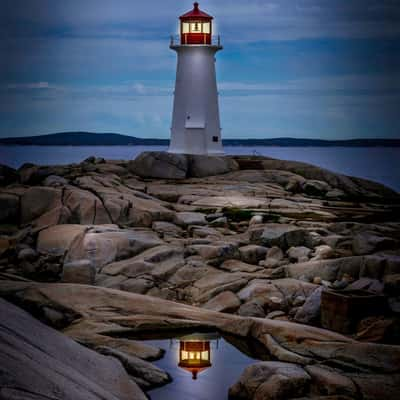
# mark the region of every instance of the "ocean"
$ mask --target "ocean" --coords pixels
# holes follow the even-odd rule
[[[400,192],[400,148],[373,147],[248,147],[232,146],[224,148],[227,154],[256,154],[280,159],[302,161],[316,165],[336,172],[368,179],[382,183]],[[165,146],[25,146],[0,146],[0,164],[5,164],[18,169],[23,163],[32,163],[41,165],[64,164],[80,162],[90,156],[102,157],[108,159],[121,159],[128,160],[134,158],[143,151],[167,150]]]

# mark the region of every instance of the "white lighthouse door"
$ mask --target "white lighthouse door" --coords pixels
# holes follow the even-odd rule
[[[192,110],[196,110],[185,120],[185,139],[186,149],[192,154],[206,154],[206,148],[205,131],[206,125],[203,111],[201,106],[196,104],[196,107],[192,106]]]
[[[193,154],[206,154],[206,150],[205,129],[203,128],[186,128],[185,137],[186,150]]]

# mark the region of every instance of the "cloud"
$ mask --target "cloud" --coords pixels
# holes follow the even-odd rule
[[[384,93],[400,94],[400,74],[376,75],[364,74],[366,75],[351,75],[310,77],[283,81],[276,83],[265,83],[261,82],[257,83],[235,81],[231,82],[221,82],[218,86],[221,92],[226,95],[245,94],[274,94],[278,93],[292,95],[298,94],[303,95],[336,95],[339,91],[343,94],[353,94],[364,95]]]
[[[378,75],[372,79],[362,75],[289,80],[278,84],[270,83],[256,84],[244,82],[220,82],[221,95],[220,99],[221,117],[224,137],[269,137],[278,136],[339,138],[358,137],[397,137],[400,127],[397,116],[400,99],[400,91],[381,90],[382,87],[388,89],[392,78]],[[22,84],[18,90],[12,85],[7,85],[0,93],[0,108],[2,127],[0,135],[25,135],[70,130],[113,131],[146,137],[169,137],[172,107],[172,81],[161,85],[157,82],[130,81],[120,85],[67,85],[57,86],[49,83],[47,88],[35,90],[39,83]],[[25,101],[28,95],[31,101]]]
[[[245,1],[225,0],[203,0],[200,5],[215,16],[217,25],[227,41],[237,41],[248,42],[260,40],[295,40],[307,38],[354,38],[398,36],[400,32],[400,8],[397,0],[274,0],[249,0]],[[14,36],[34,35],[39,36],[56,35],[60,36],[125,38],[130,37],[165,38],[176,29],[177,17],[192,6],[190,1],[156,0],[149,2],[126,0],[71,0],[65,1],[43,0],[3,0],[3,12],[0,18],[0,23],[9,35]]]
[[[7,87],[9,89],[29,89],[27,90],[34,89],[32,90],[41,89],[47,89],[50,87],[49,86],[48,82],[36,82],[32,83],[18,83],[8,84]]]
[[[400,131],[396,107],[399,103],[400,81],[400,9],[398,0],[201,0],[199,6],[215,16],[216,32],[221,34],[225,49],[217,57],[222,122],[225,137],[243,137],[249,133],[260,136],[313,136],[318,137],[395,136]],[[65,1],[43,0],[3,0],[0,22],[0,136],[31,134],[70,130],[116,131],[144,136],[169,137],[176,63],[176,54],[169,49],[168,35],[177,31],[177,17],[191,7],[191,1],[171,0],[145,2],[136,0],[71,0]]]

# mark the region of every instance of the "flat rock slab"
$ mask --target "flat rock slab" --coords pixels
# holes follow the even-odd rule
[[[98,268],[115,261],[117,259],[133,256],[149,248],[162,244],[163,242],[154,231],[146,230],[120,229],[112,226],[110,227],[105,226],[90,230],[84,235],[78,236],[71,245],[64,261],[69,262],[85,259],[91,260],[93,264]]]

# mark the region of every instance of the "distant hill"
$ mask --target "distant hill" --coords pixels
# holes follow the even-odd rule
[[[93,146],[97,145],[101,146],[124,145],[166,146],[170,143],[168,139],[148,139],[113,133],[68,132],[26,137],[4,138],[0,138],[0,145],[27,145],[50,146]],[[339,140],[304,139],[290,138],[275,138],[271,139],[224,139],[223,144],[227,146],[246,146],[250,147],[265,146],[298,147],[400,147],[400,139],[361,139]]]
[[[0,139],[0,144],[7,145],[28,145],[51,146],[92,146],[97,145],[101,146],[120,145],[168,145],[170,140],[164,139],[147,139],[113,133],[103,133],[77,132],[63,132],[59,133],[35,136],[8,138]]]

